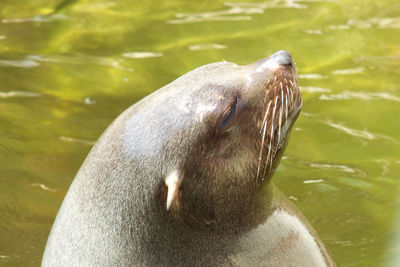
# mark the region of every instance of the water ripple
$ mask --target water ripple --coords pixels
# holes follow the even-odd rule
[[[312,163],[311,162],[310,167],[315,168],[326,170],[335,170],[344,172],[348,173],[352,173],[359,174],[364,177],[366,174],[365,172],[359,169],[350,167],[346,165],[333,164],[323,163],[325,164],[317,163]]]
[[[304,180],[303,183],[305,184],[320,183],[325,181],[322,179],[313,179],[313,180],[311,179],[309,180]]]
[[[30,184],[34,187],[38,187],[46,191],[55,192],[58,190],[49,187],[43,184],[39,183],[32,183],[34,184]]]
[[[88,105],[92,105],[96,103],[97,102],[89,97],[85,97],[84,99],[84,103]]]
[[[127,58],[135,58],[133,59],[148,58],[159,57],[163,56],[163,53],[151,52],[126,52],[128,53],[123,53],[122,55]]]
[[[344,24],[341,24],[337,25],[330,25],[329,28],[335,30],[346,30],[351,28],[351,26]]]
[[[312,73],[308,74],[299,74],[298,77],[300,79],[326,79],[327,77],[323,75],[315,73]]]
[[[339,241],[331,241],[328,243],[332,244],[336,244],[340,245],[344,247],[352,246],[353,244],[354,243],[350,240],[345,240],[341,241],[341,240]]]
[[[11,256],[7,255],[0,255],[0,262],[6,263],[7,261],[8,263],[11,258]]]
[[[325,92],[329,92],[332,90],[328,88],[315,87],[311,86],[301,86],[299,87],[301,92],[316,93]]]
[[[339,177],[338,181],[341,183],[346,185],[355,187],[363,189],[371,188],[373,186],[370,182],[358,179],[356,179],[345,177]]]
[[[322,123],[339,130],[345,133],[358,138],[369,140],[375,140],[379,138],[388,140],[393,143],[397,145],[400,145],[400,143],[397,139],[393,138],[393,137],[378,133],[373,133],[369,132],[366,130],[359,130],[347,127],[341,124],[335,123],[332,122],[328,120],[329,121],[323,121]]]
[[[319,97],[320,100],[326,100],[330,101],[335,100],[348,100],[352,99],[369,100],[388,100],[398,102],[400,102],[400,97],[391,94],[386,92],[379,93],[369,92],[365,92],[359,91],[361,92],[344,91],[343,93],[337,94],[326,95],[324,94]]]
[[[211,21],[244,21],[253,19],[251,15],[258,14],[263,14],[266,9],[279,8],[306,8],[309,6],[302,4],[303,0],[274,0],[276,1],[263,2],[259,3],[247,2],[227,2],[223,4],[228,7],[228,9],[216,11],[195,13],[184,13],[176,14],[174,19],[166,21],[171,24],[179,24],[200,22]]]
[[[386,17],[381,18],[377,17],[375,18],[371,18],[366,20],[362,20],[352,19],[348,21],[348,25],[361,29],[367,29],[373,27],[381,28],[382,29],[389,28],[396,29],[400,29],[400,18],[390,18]]]
[[[314,30],[308,29],[310,30],[304,30],[305,33],[310,34],[314,34],[319,35],[323,34],[323,31],[321,30]]]
[[[0,21],[5,24],[16,23],[34,22],[45,23],[60,20],[64,20],[68,17],[66,15],[62,14],[53,14],[51,15],[37,16],[22,18],[4,18]]]
[[[0,66],[7,67],[14,67],[29,68],[36,67],[40,65],[38,62],[30,59],[25,59],[21,60],[0,60]]]
[[[37,97],[41,96],[41,94],[32,92],[24,91],[11,91],[7,92],[0,92],[0,98],[5,98],[22,97]]]
[[[60,140],[64,142],[71,143],[79,143],[87,146],[91,146],[95,144],[95,141],[91,141],[87,140],[74,138],[62,136],[60,136],[59,139]]]
[[[328,122],[324,122],[329,126],[342,131],[350,135],[361,138],[369,140],[373,140],[377,137],[373,134],[365,130],[358,130],[343,126],[343,125],[327,121]]]
[[[189,47],[189,50],[195,51],[198,50],[204,50],[221,49],[226,49],[227,47],[226,45],[211,43],[209,44],[203,44],[193,45]]]
[[[382,170],[381,175],[382,176],[386,175],[387,172],[389,172],[389,166],[391,163],[391,161],[383,159],[374,159],[376,160],[372,160],[377,163],[381,166]]]
[[[332,74],[339,75],[356,74],[364,72],[365,68],[364,67],[360,67],[358,68],[348,69],[338,70],[332,71]]]
[[[121,61],[120,59],[101,57],[86,55],[77,55],[76,56],[70,55],[67,56],[63,55],[48,55],[44,56],[40,55],[30,55],[26,56],[26,60],[30,60],[35,62],[39,64],[38,62],[49,62],[67,64],[72,64],[81,65],[90,63],[117,69],[130,72],[135,71],[131,68],[127,68],[121,65]]]
[[[19,153],[15,150],[13,144],[7,140],[4,140],[4,143],[0,142],[0,155],[1,163],[5,158],[7,163],[16,162],[19,157],[20,157]],[[1,139],[0,141],[2,141]],[[4,165],[4,162],[3,163]]]

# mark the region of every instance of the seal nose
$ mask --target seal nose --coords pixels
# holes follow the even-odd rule
[[[276,69],[282,66],[294,66],[292,58],[290,54],[290,53],[285,50],[281,50],[267,57],[255,62],[254,63],[249,65],[255,68],[256,72],[264,72],[268,69]]]
[[[277,64],[284,65],[288,65],[292,64],[292,58],[289,52],[285,50],[281,50],[275,53],[270,56]]]

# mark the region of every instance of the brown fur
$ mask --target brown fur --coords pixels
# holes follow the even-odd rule
[[[280,197],[270,181],[286,145],[291,127],[300,111],[302,102],[297,85],[295,64],[287,52],[281,51],[245,67],[225,62],[210,64],[191,71],[130,107],[115,120],[100,138],[81,167],[68,192],[51,231],[42,262],[43,266],[244,266],[264,265],[269,266],[308,266],[335,265],[310,226],[285,198]],[[166,202],[169,188],[165,179],[174,171],[180,175],[171,207],[167,209]]]

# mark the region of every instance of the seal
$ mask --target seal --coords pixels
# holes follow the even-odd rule
[[[215,63],[199,67],[146,97],[126,110],[112,123],[95,144],[76,176],[62,204],[51,231],[42,261],[42,266],[331,266],[335,265],[324,246],[308,222],[272,183],[271,179],[288,141],[290,130],[301,109],[302,101],[297,82],[295,65],[289,53],[282,50],[249,65],[241,66],[226,62]]]

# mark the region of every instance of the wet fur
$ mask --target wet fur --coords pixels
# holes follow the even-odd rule
[[[92,149],[73,182],[60,209],[50,235],[41,266],[252,266],[256,265],[275,266],[317,266],[321,263],[333,265],[327,252],[310,226],[297,211],[274,187],[270,179],[284,149],[289,131],[277,139],[280,118],[267,111],[268,100],[278,95],[279,88],[267,84],[275,77],[281,77],[280,73],[273,73],[260,77],[256,75],[251,84],[245,77],[252,65],[241,67],[231,63],[215,63],[198,68],[145,98],[125,111],[111,124]],[[248,96],[246,108],[239,113],[231,126],[221,131],[218,127],[222,115],[239,92],[246,99],[245,90],[258,90]],[[165,209],[166,189],[164,179],[172,170],[178,170],[183,178],[179,188],[179,193],[170,210]],[[285,215],[273,216],[278,209],[296,217],[309,232],[311,239],[303,238],[303,233],[284,222],[276,222],[275,218],[292,218]],[[306,243],[312,242],[317,249],[299,254],[298,249]],[[277,235],[277,231],[283,235],[275,245],[263,242]],[[281,101],[276,103],[275,112],[289,104],[281,97]],[[272,134],[262,136],[264,129]],[[257,169],[262,169],[263,173],[257,175]],[[266,115],[266,123],[261,123]],[[271,125],[275,125],[275,130],[271,130]],[[256,256],[253,251],[260,251]]]

